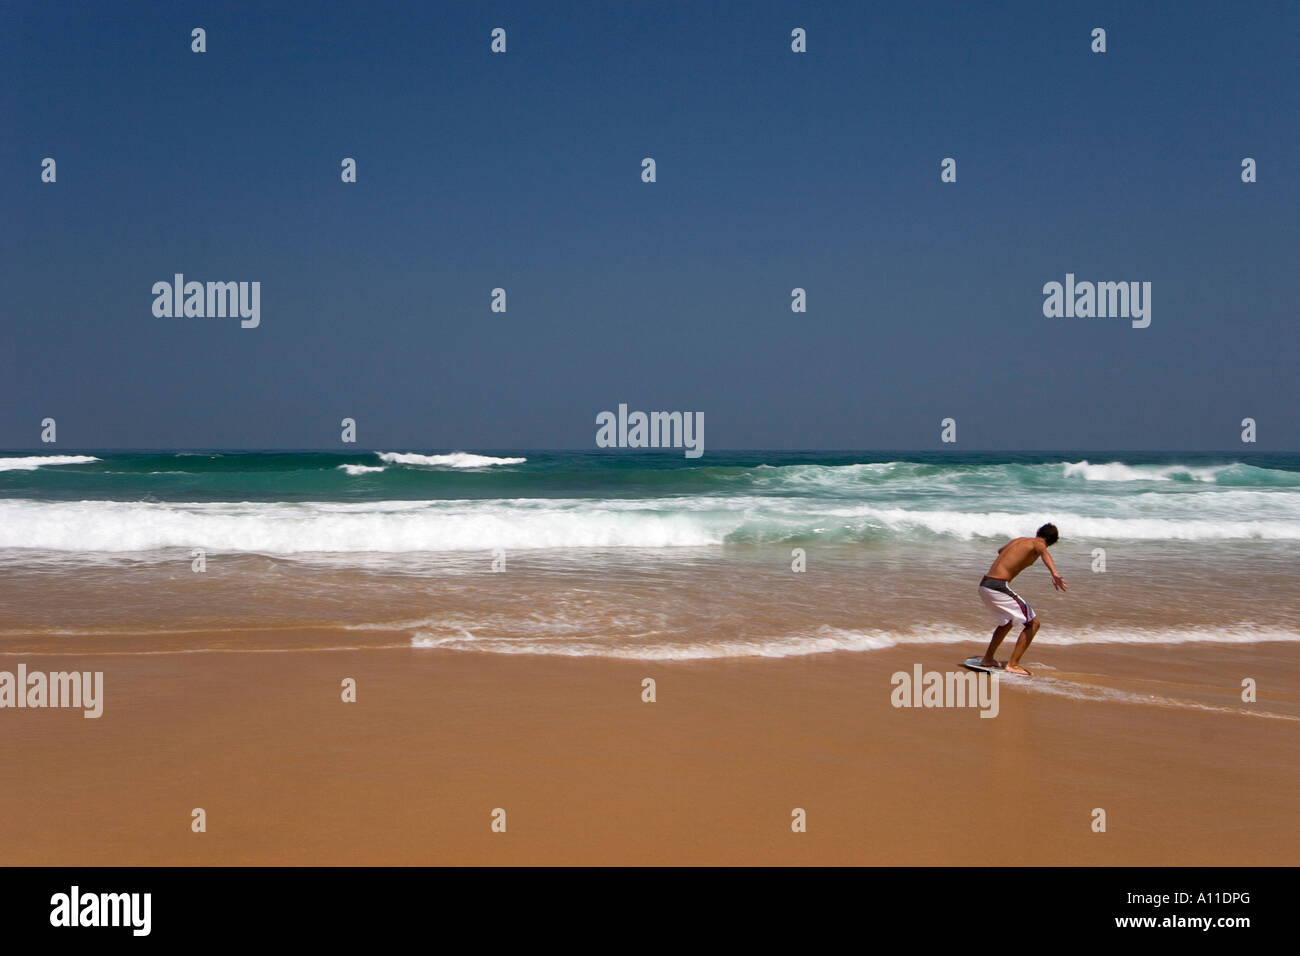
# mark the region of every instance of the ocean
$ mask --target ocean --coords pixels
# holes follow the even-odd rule
[[[15,653],[156,653],[405,647],[427,650],[683,661],[869,651],[908,643],[981,645],[992,626],[974,591],[1000,545],[1051,520],[1062,535],[1051,553],[1072,590],[1054,593],[1046,570],[1035,564],[1013,584],[1045,621],[1035,645],[1295,642],[1300,609],[1295,542],[1300,539],[1300,454],[725,452],[691,460],[675,454],[547,451],[435,452],[88,452],[64,455],[9,453],[0,459],[0,650]]]

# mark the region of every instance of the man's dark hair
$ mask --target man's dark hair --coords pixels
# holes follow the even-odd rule
[[[1048,546],[1055,544],[1059,538],[1059,534],[1058,530],[1054,524],[1048,523],[1040,527],[1036,533],[1037,537],[1043,538]]]

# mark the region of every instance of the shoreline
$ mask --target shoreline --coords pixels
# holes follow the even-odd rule
[[[838,864],[905,865],[1295,865],[1300,859],[1293,805],[1300,762],[1300,668],[1279,645],[1144,647],[1043,647],[1050,671],[1105,687],[1130,681],[1135,700],[1085,699],[1003,686],[995,720],[968,708],[904,709],[890,706],[892,672],[957,666],[965,647],[913,647],[784,658],[678,662],[517,656],[411,649],[311,652],[52,656],[0,654],[0,671],[23,661],[30,670],[104,670],[104,716],[85,720],[80,712],[0,710],[0,772],[23,785],[0,792],[0,842],[10,865]],[[1227,668],[1260,677],[1258,708],[1280,719],[1233,713]],[[357,703],[341,702],[342,678],[357,680]],[[189,830],[194,807],[207,811],[207,833]],[[791,832],[793,809],[806,810],[807,833]],[[641,702],[644,677],[656,679],[656,703]],[[1107,833],[1092,833],[1093,809],[1107,813]],[[506,833],[490,830],[495,808],[506,810]],[[1136,702],[1147,692],[1187,707]]]

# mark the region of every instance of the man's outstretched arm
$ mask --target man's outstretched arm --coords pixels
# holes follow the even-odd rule
[[[1047,545],[1040,542],[1037,545],[1037,549],[1050,573],[1052,578],[1053,585],[1057,590],[1066,591],[1068,587],[1063,577],[1059,575],[1048,549]]]

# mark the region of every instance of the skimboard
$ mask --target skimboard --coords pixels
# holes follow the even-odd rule
[[[967,659],[962,662],[962,666],[975,671],[993,674],[1015,678],[1021,678],[1025,676],[1023,675],[1005,671],[1005,662],[999,662],[993,666],[987,666],[981,663],[981,658],[977,657],[973,657]]]

